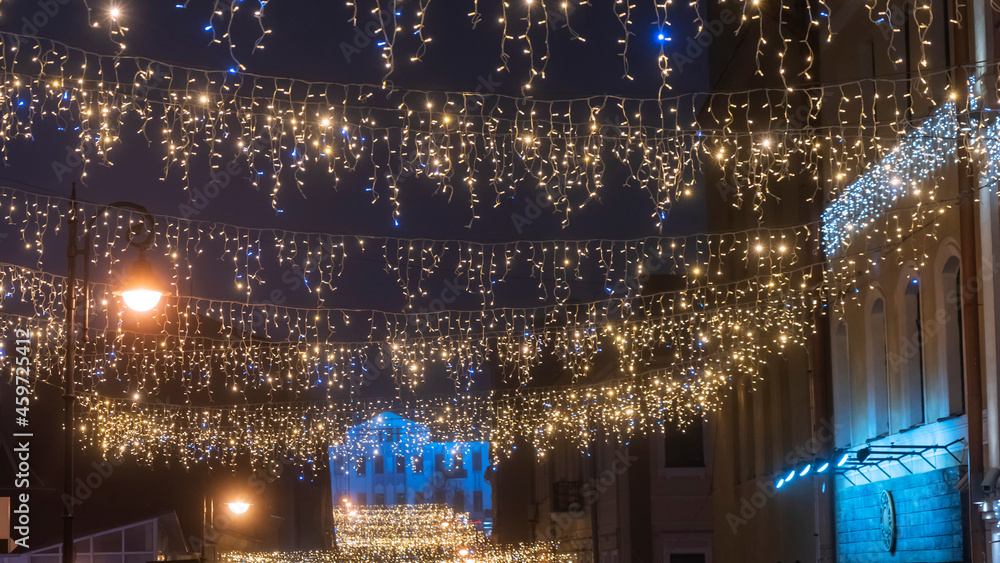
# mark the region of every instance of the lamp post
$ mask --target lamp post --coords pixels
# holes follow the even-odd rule
[[[74,425],[76,353],[77,340],[76,321],[77,298],[76,279],[76,263],[78,255],[82,255],[84,265],[82,283],[84,294],[83,337],[86,338],[89,327],[89,304],[90,300],[89,275],[90,249],[94,224],[97,218],[110,208],[123,208],[130,209],[142,215],[143,222],[133,226],[128,235],[128,245],[139,248],[140,256],[128,286],[119,293],[129,308],[139,311],[147,311],[155,306],[163,294],[143,254],[152,244],[155,234],[155,220],[143,206],[128,202],[118,202],[101,208],[87,223],[83,248],[78,247],[79,211],[75,183],[72,188],[67,249],[67,279],[65,291],[65,326],[66,345],[64,369],[64,495],[70,499],[73,494],[74,464]],[[73,514],[73,503],[64,503],[62,558],[62,563],[74,563]]]
[[[214,547],[210,550],[208,549],[210,532],[215,542],[215,505],[214,498],[206,492],[204,497],[201,554],[200,558],[202,563],[214,563],[216,560],[216,553]],[[244,500],[235,500],[224,504],[233,515],[240,516],[247,512],[252,505]]]

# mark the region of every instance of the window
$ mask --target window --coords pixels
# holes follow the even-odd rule
[[[403,505],[407,504],[406,501],[406,493],[397,493],[396,496],[396,504],[399,505]]]
[[[385,504],[385,494],[383,493],[376,493],[375,496],[375,505],[378,506],[384,506]]]
[[[436,490],[434,494],[434,499],[436,504],[440,504],[442,505],[446,503],[446,494],[444,490]]]
[[[452,507],[455,512],[466,512],[465,503],[465,495],[464,491],[460,490],[456,490],[453,494],[452,501]]]
[[[943,290],[943,309],[946,313],[942,334],[944,350],[941,356],[944,367],[943,372],[946,379],[945,385],[947,393],[947,411],[944,416],[961,414],[965,412],[963,347],[960,263],[958,258],[953,256],[946,263],[941,273],[941,286]]]
[[[93,538],[93,551],[96,553],[101,553],[122,552],[122,531],[117,531],[101,535]]]
[[[375,455],[374,458],[374,474],[384,474],[384,457],[381,455]]]
[[[695,422],[683,430],[672,427],[665,431],[664,442],[664,466],[668,468],[701,468],[705,466],[703,423]]]
[[[669,557],[669,563],[707,563],[706,555],[702,553],[672,553]]]
[[[473,512],[483,512],[483,492],[478,490],[473,492]]]
[[[553,483],[552,496],[552,512],[570,512],[580,510],[583,504],[582,494],[583,488],[583,483],[578,481],[557,481]]]
[[[332,459],[333,465],[334,476],[340,476],[344,474],[344,468],[342,464],[342,460],[338,457]]]
[[[473,471],[482,471],[482,452],[474,452],[472,459]]]
[[[869,314],[868,333],[868,352],[869,374],[868,388],[871,399],[869,403],[869,438],[889,433],[889,412],[887,362],[884,301],[880,298],[873,303]],[[857,441],[861,444],[862,438],[858,436]]]
[[[414,494],[414,503],[417,504],[422,504],[425,502],[424,493],[423,491],[416,491]]]
[[[366,493],[358,493],[357,496],[357,505],[359,506],[363,506],[367,505],[367,497]]]
[[[406,472],[406,468],[405,457],[397,455],[396,458],[396,473],[402,474]]]
[[[424,464],[424,459],[423,455],[418,455],[414,457],[414,473],[424,473],[425,469]]]
[[[908,428],[923,423],[925,419],[923,368],[923,336],[921,324],[920,297],[920,289],[919,280],[915,277],[905,282],[904,301],[901,359],[902,388],[904,400],[900,428]]]
[[[835,445],[838,447],[851,445],[851,425],[855,415],[852,411],[851,388],[851,379],[847,327],[841,322],[835,326],[832,336],[831,357],[833,383],[834,421],[836,430]]]
[[[445,468],[445,462],[443,453],[434,454],[434,470],[437,472],[444,472]]]
[[[452,470],[462,470],[464,467],[464,462],[461,453],[456,453],[453,455],[453,459]]]
[[[365,456],[359,456],[358,460],[357,471],[358,476],[366,475],[367,473],[366,460]]]

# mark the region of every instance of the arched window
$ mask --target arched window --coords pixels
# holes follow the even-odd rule
[[[868,382],[869,396],[869,426],[871,437],[889,433],[889,408],[887,362],[885,311],[884,301],[879,297],[872,305],[869,313],[868,334],[868,350],[869,378]]]
[[[941,357],[947,395],[948,415],[957,415],[965,412],[962,320],[960,264],[958,257],[953,256],[947,260],[941,272],[941,284],[943,296],[943,307],[946,315],[942,334],[944,349]]]
[[[851,391],[851,375],[849,361],[849,355],[847,329],[844,323],[840,322],[835,327],[832,334],[832,344],[831,349],[832,357],[833,395],[833,417],[836,429],[835,446],[839,447],[852,445],[852,422],[855,418],[852,408]]]
[[[900,417],[900,428],[912,427],[925,421],[923,362],[923,336],[920,304],[920,286],[918,278],[912,277],[905,281],[905,288],[903,292],[903,306],[900,356],[902,361],[899,367],[902,403]]]

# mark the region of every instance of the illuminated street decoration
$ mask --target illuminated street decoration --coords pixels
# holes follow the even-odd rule
[[[247,455],[255,468],[277,459],[312,467],[325,458],[330,445],[344,442],[347,431],[361,420],[389,411],[428,427],[434,440],[454,442],[489,441],[492,456],[507,457],[521,440],[528,442],[543,456],[558,443],[571,443],[586,449],[599,429],[607,443],[625,444],[630,438],[681,426],[721,407],[722,391],[728,384],[724,376],[692,374],[687,380],[662,370],[599,384],[492,392],[484,394],[437,395],[408,399],[390,398],[318,403],[301,402],[234,405],[227,407],[171,405],[93,396],[80,398],[84,412],[80,439],[110,458],[129,454],[144,463],[171,462],[188,466],[200,464],[231,465]]]
[[[131,133],[140,133],[163,152],[165,176],[179,171],[188,183],[191,158],[204,157],[215,167],[236,163],[247,172],[254,188],[271,190],[274,202],[288,171],[300,188],[304,171],[323,171],[334,187],[362,163],[375,168],[369,187],[372,197],[389,197],[394,224],[402,220],[398,197],[410,178],[426,179],[446,194],[463,193],[469,206],[464,221],[474,223],[482,208],[516,198],[515,184],[527,180],[548,205],[569,222],[572,213],[599,200],[610,164],[625,166],[628,182],[647,191],[654,208],[650,222],[659,229],[675,201],[693,196],[699,188],[696,178],[708,171],[721,170],[735,202],[750,202],[757,208],[771,197],[770,185],[794,177],[820,178],[820,162],[866,162],[871,153],[896,144],[907,124],[901,116],[908,102],[895,96],[909,84],[904,79],[877,79],[829,85],[638,98],[605,96],[556,101],[466,92],[421,91],[303,81],[292,78],[183,67],[149,59],[93,53],[47,39],[1,33],[3,123],[0,148],[6,156],[11,140],[30,137],[34,128],[49,121],[79,130],[78,154],[84,162],[113,162],[116,150]],[[872,133],[858,143],[828,145],[822,139],[851,137],[865,108],[857,103],[874,92],[892,117],[873,124]],[[747,124],[746,107],[771,107],[772,118],[762,125]],[[841,107],[821,133],[811,126],[826,105]],[[932,104],[946,100],[951,93],[927,91],[914,94]],[[923,73],[927,81],[943,79],[947,71]]]
[[[856,237],[864,237],[866,232],[896,207],[925,205],[934,206],[935,196],[934,183],[943,180],[943,168],[955,161],[958,145],[958,118],[955,105],[950,102],[939,109],[918,128],[907,134],[892,151],[840,193],[823,213],[823,243],[827,254],[835,256]]]
[[[754,383],[768,357],[807,342],[830,303],[842,303],[880,260],[904,260],[900,241],[935,235],[936,221],[952,207],[935,189],[944,161],[964,158],[956,124],[971,121],[978,100],[944,106],[912,132],[904,116],[913,96],[933,105],[956,97],[951,91],[906,92],[910,79],[853,81],[842,84],[644,98],[601,96],[557,101],[489,94],[408,90],[304,81],[249,73],[241,66],[215,71],[90,52],[49,40],[1,32],[0,151],[50,121],[78,129],[82,162],[111,162],[126,136],[140,132],[163,151],[164,174],[187,173],[194,158],[207,158],[213,167],[236,161],[276,202],[284,171],[300,184],[307,171],[325,171],[335,185],[361,165],[374,166],[370,195],[388,194],[395,226],[404,218],[397,199],[412,177],[436,183],[447,195],[459,190],[470,204],[465,222],[474,223],[481,207],[516,199],[515,184],[526,179],[542,202],[565,217],[601,198],[609,164],[627,172],[626,184],[648,191],[653,225],[661,229],[673,204],[696,193],[708,172],[720,179],[727,201],[760,214],[774,199],[771,188],[791,179],[811,178],[819,192],[853,180],[828,209],[822,225],[627,240],[449,241],[283,231],[213,223],[194,214],[162,218],[162,256],[173,265],[174,287],[191,277],[198,255],[211,245],[234,264],[233,281],[246,300],[180,294],[168,296],[150,312],[151,331],[142,333],[106,283],[92,284],[87,310],[93,323],[79,360],[85,422],[80,431],[107,456],[129,454],[148,462],[231,464],[248,454],[256,465],[278,455],[307,465],[359,418],[394,408],[447,438],[462,439],[475,427],[501,456],[525,439],[543,454],[565,438],[583,448],[601,427],[608,441],[625,442],[632,437],[696,419],[717,409],[737,378]],[[65,227],[66,200],[3,188],[0,203],[37,267],[0,262],[0,326],[30,331],[38,348],[39,384],[58,378],[63,328],[59,317],[66,279],[45,270],[51,256],[45,237]],[[403,310],[325,307],[346,260],[368,251],[394,273],[407,302]],[[454,394],[416,399],[358,400],[351,383],[373,366],[392,376],[402,392],[418,389],[437,364],[455,381]],[[506,377],[526,387],[545,354],[552,354],[573,377],[574,385],[475,395],[469,383],[487,361],[495,361]],[[318,303],[307,307],[251,301],[266,261],[299,269]],[[296,395],[324,389],[327,401],[211,407],[146,401],[173,384],[186,394],[219,394],[222,379],[228,403],[246,399],[247,389]],[[481,309],[419,311],[419,294],[440,274],[453,274],[481,299]],[[111,212],[95,226],[93,270],[113,278],[115,251],[133,218]],[[544,305],[495,308],[493,287],[518,268],[538,277]],[[634,283],[650,258],[681,280],[678,289],[650,294]],[[594,270],[608,297],[587,302],[569,298],[568,285]],[[594,385],[588,378],[599,351],[615,350],[620,378]],[[998,153],[988,135],[967,137],[973,159]],[[858,134],[858,119],[876,96],[889,118],[869,120]],[[126,385],[133,399],[104,397],[98,387],[110,379]],[[833,258],[826,269],[812,258],[821,243]],[[754,124],[751,108],[770,107],[770,118]],[[630,6],[618,3],[615,12],[627,31]],[[950,70],[921,73],[924,84],[946,77]],[[825,166],[837,172],[833,187],[820,180]],[[861,239],[867,245],[856,257],[842,251]],[[879,166],[863,172],[864,162],[889,153]],[[866,253],[871,238],[887,239],[882,247]],[[826,110],[833,115],[820,130],[815,127]],[[743,22],[761,18],[752,7]],[[368,335],[347,341],[350,330]],[[124,23],[128,10],[110,16]],[[210,323],[219,335],[202,333]]]
[[[316,388],[334,390],[350,387],[350,379],[365,376],[365,365],[380,365],[406,387],[419,387],[431,365],[439,363],[452,373],[461,389],[488,358],[494,358],[509,376],[528,384],[531,369],[549,351],[579,378],[589,374],[595,355],[606,346],[617,350],[621,373],[639,373],[658,349],[672,351],[671,363],[679,374],[714,374],[726,381],[741,375],[753,377],[766,354],[801,344],[812,332],[813,314],[823,304],[821,279],[813,280],[813,267],[801,267],[788,273],[630,298],[532,308],[500,308],[477,311],[441,311],[431,314],[405,314],[374,310],[310,309],[250,304],[180,296],[150,316],[160,327],[181,326],[158,333],[138,333],[106,285],[94,285],[91,306],[94,319],[117,319],[107,326],[94,324],[89,345],[99,353],[81,349],[80,380],[90,388],[112,374],[144,393],[157,391],[166,381],[181,382],[190,392],[209,389],[214,377],[225,379],[236,393],[251,389],[303,391]],[[0,323],[31,330],[39,348],[40,376],[58,379],[61,336],[58,296],[65,279],[39,271],[0,263],[0,307],[6,299],[34,304],[36,318],[0,314]],[[363,327],[374,339],[360,342],[337,341],[334,335],[350,326]],[[220,322],[223,329],[219,336],[200,335],[202,318]],[[244,330],[258,310],[270,316],[262,331]],[[272,337],[261,342],[259,332]]]
[[[642,277],[650,273],[683,275],[690,284],[726,279],[726,270],[734,261],[752,275],[779,273],[798,264],[802,250],[817,242],[819,224],[673,236],[654,236],[631,239],[523,240],[489,243],[457,239],[412,239],[289,231],[154,214],[160,244],[149,251],[162,253],[162,261],[171,264],[175,282],[188,279],[205,255],[231,262],[234,291],[251,297],[269,289],[259,274],[268,264],[291,270],[297,282],[308,286],[319,305],[333,295],[348,258],[380,259],[406,298],[408,312],[416,312],[421,292],[432,289],[434,276],[447,275],[453,285],[467,293],[480,296],[485,307],[495,304],[495,292],[512,273],[527,272],[539,283],[539,297],[566,301],[571,295],[572,282],[582,279],[602,280],[612,297],[642,290]],[[27,247],[42,259],[46,246],[46,236],[65,228],[70,205],[68,199],[0,186],[0,205],[7,223],[17,231]],[[111,209],[94,225],[94,237],[100,250],[93,255],[92,269],[112,274],[115,256],[126,246],[124,235],[138,217],[126,210]],[[86,216],[93,216],[101,207],[84,203],[80,207]],[[38,225],[46,225],[46,230],[36,230]]]

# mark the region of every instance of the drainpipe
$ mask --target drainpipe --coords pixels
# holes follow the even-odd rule
[[[976,188],[978,173],[964,139],[959,139],[958,185],[959,199],[961,262],[960,270],[963,343],[967,417],[968,421],[968,464],[967,473],[969,497],[968,516],[971,562],[983,563],[985,559],[984,524],[978,503],[982,502],[980,483],[983,477],[983,426],[982,422],[983,404],[982,397],[979,293],[980,277],[976,239],[977,235]],[[967,97],[967,68],[974,63],[972,53],[972,37],[969,32],[969,24],[956,29],[954,48],[956,67],[953,84],[960,101],[966,100],[966,110],[970,109]],[[972,24],[975,13],[981,7],[965,4],[964,9],[963,20]]]

